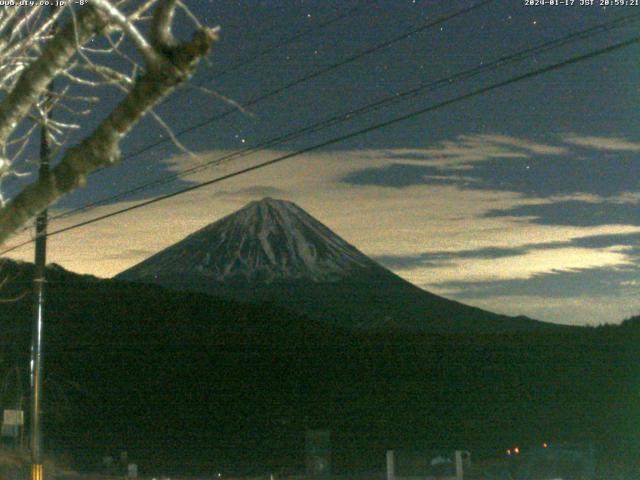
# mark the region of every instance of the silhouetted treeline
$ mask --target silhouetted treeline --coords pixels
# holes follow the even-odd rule
[[[272,304],[245,304],[197,294],[171,292],[160,287],[97,279],[51,268],[48,277],[45,363],[47,403],[45,413],[48,449],[71,455],[88,466],[102,455],[125,450],[148,472],[164,472],[189,466],[189,470],[236,472],[290,470],[302,466],[306,428],[326,428],[332,431],[335,471],[381,468],[385,449],[409,446],[437,448],[464,447],[478,457],[500,454],[508,446],[567,440],[594,442],[602,456],[612,453],[630,462],[639,457],[640,377],[639,373],[640,317],[625,321],[622,325],[572,329],[558,332],[490,335],[413,335],[390,331],[355,333],[304,318]],[[32,299],[27,296],[0,304],[0,340],[4,346],[1,366],[28,365]],[[16,298],[29,289],[29,265],[4,262],[0,274],[10,279],[0,293],[4,299]]]

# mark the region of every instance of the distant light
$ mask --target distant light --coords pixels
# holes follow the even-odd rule
[[[223,475],[221,473],[217,473],[217,477],[219,478]]]
[[[544,447],[542,448],[546,448],[544,449],[548,448],[548,445],[545,441],[542,446]]]
[[[520,449],[517,447],[515,447],[514,450],[515,453],[518,454],[520,453]]]
[[[507,449],[506,451],[507,455],[509,455],[510,457],[511,453],[511,449]]]

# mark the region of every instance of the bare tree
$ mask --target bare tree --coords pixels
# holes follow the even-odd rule
[[[80,7],[73,7],[73,1],[53,10],[40,6],[0,7],[0,96],[0,153],[0,180],[12,175],[20,175],[21,154],[38,126],[47,123],[52,142],[58,150],[57,160],[49,175],[30,184],[6,202],[0,194],[0,244],[55,200],[85,183],[87,175],[94,170],[112,165],[120,160],[120,142],[146,113],[151,113],[163,127],[168,128],[151,109],[178,85],[188,79],[201,59],[205,58],[217,36],[217,29],[203,26],[179,0],[91,0]],[[49,117],[48,112],[53,108],[65,111],[70,115],[85,115],[92,111],[91,105],[102,100],[95,92],[107,87],[122,90],[122,99],[94,130],[85,134],[71,147],[66,146],[70,132],[81,130],[79,122]],[[190,41],[178,42],[171,31],[179,7],[196,26]],[[62,84],[62,88],[48,95],[48,89],[54,79]],[[51,29],[55,22],[60,27]]]

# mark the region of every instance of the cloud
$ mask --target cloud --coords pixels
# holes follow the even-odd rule
[[[575,248],[574,254],[593,256],[584,264],[593,263],[592,267],[562,268],[562,261],[553,262],[552,268],[545,272],[538,272],[523,278],[473,279],[447,281],[421,285],[422,287],[439,294],[494,311],[511,314],[517,312],[538,318],[565,323],[600,324],[606,322],[618,322],[640,312],[640,233],[588,236],[567,241],[525,245],[518,249],[489,252],[491,254],[508,256],[513,253],[512,261],[530,263],[523,254],[528,252],[538,262],[536,250],[556,250],[563,253]],[[431,255],[426,258],[440,257],[444,267],[465,268],[456,258],[482,258],[488,254],[484,249]],[[613,263],[606,265],[606,257],[596,253],[612,254]],[[596,266],[598,260],[604,260],[604,264]]]
[[[526,159],[535,156],[557,156],[567,154],[569,150],[565,147],[545,144],[518,137],[493,134],[481,134],[479,135],[460,135],[454,140],[442,141],[431,147],[411,150],[396,150],[388,153],[388,158],[396,160],[413,161],[451,170],[467,170],[472,168],[473,164],[494,159]]]
[[[470,149],[466,154],[453,154],[454,148],[449,147],[450,157],[440,156],[432,157],[433,151],[386,152],[387,164],[368,166],[351,172],[340,179],[344,183],[355,185],[375,185],[393,188],[404,188],[419,185],[455,185],[465,189],[515,192],[531,197],[546,198],[550,197],[588,195],[602,197],[612,197],[629,200],[640,184],[640,172],[634,155],[629,152],[605,156],[596,151],[581,158],[571,155],[558,154],[553,157],[510,151],[501,153]]]
[[[539,275],[561,272],[582,271],[597,268],[615,268],[635,265],[635,260],[622,248],[617,246],[597,249],[566,246],[561,248],[529,250],[517,255],[492,258],[459,258],[454,261],[450,261],[438,268],[422,268],[398,269],[397,273],[408,279],[413,283],[429,287],[436,286],[450,288],[455,285],[469,285],[473,283],[486,283],[500,281],[530,280]]]
[[[458,175],[445,176],[440,174],[443,172],[436,167],[419,165],[394,163],[388,166],[377,168],[366,168],[346,175],[340,180],[345,183],[355,185],[375,185],[394,188],[403,188],[416,185],[427,185],[432,184],[439,185],[456,184],[468,181],[475,181],[475,179]]]
[[[221,197],[243,199],[260,199],[264,197],[278,197],[276,198],[286,197],[288,192],[286,190],[266,185],[256,185],[231,191],[225,190],[220,191],[215,194],[216,197]]]
[[[569,153],[569,151],[566,147],[544,144],[521,138],[503,135],[479,135],[476,137],[496,144],[514,147],[518,149],[524,150],[537,155],[563,155]]]
[[[405,271],[414,269],[427,267],[432,268],[437,268],[446,265],[452,264],[444,262],[442,258],[435,258],[429,254],[418,254],[416,255],[381,255],[373,256],[372,258],[386,268],[392,270],[403,270]]]
[[[125,161],[108,168],[99,171],[90,176],[88,180],[89,184],[87,188],[78,189],[56,202],[55,208],[71,208],[104,200],[109,199],[106,203],[114,205],[124,201],[134,201],[153,198],[161,194],[193,186],[194,182],[184,177],[176,177],[176,158],[156,159],[151,160],[146,158],[138,161]],[[125,195],[117,195],[123,192],[133,191]]]
[[[494,296],[486,298],[467,298],[463,296],[453,296],[459,301],[473,304],[490,311],[505,314],[512,314],[514,305],[517,305],[518,312],[530,317],[565,324],[591,325],[595,326],[607,323],[619,323],[624,319],[636,316],[640,313],[640,294],[625,299],[602,296],[579,295],[572,297],[543,297],[524,294],[522,295]]]
[[[589,268],[565,269],[554,269],[547,272],[537,273],[527,278],[498,279],[486,281],[475,280],[442,282],[431,286],[455,296],[469,299],[478,298],[503,297],[525,295],[532,297],[549,298],[606,297],[610,298],[615,297],[622,298],[640,293],[640,289],[632,293],[627,287],[636,287],[635,281],[640,273],[636,264],[628,263],[617,265],[607,265]]]
[[[542,225],[562,225],[585,226],[610,225],[640,225],[640,215],[638,209],[638,205],[634,203],[610,202],[603,201],[599,202],[593,202],[571,200],[552,203],[522,205],[504,210],[494,210],[487,212],[486,217],[526,217],[530,222]]]
[[[571,242],[573,245],[590,248],[599,248],[615,246],[617,245],[621,246],[634,247],[640,252],[640,233],[621,233],[619,234],[603,234],[573,239]]]
[[[427,267],[434,268],[440,268],[446,266],[455,266],[455,260],[467,258],[472,259],[492,259],[506,257],[512,257],[525,254],[529,249],[527,245],[515,248],[505,248],[489,247],[471,250],[429,252],[423,253],[416,255],[386,255],[376,256],[373,258],[388,269],[407,270]]]
[[[372,257],[387,268],[404,270],[419,269],[425,267],[436,268],[456,266],[456,261],[462,259],[496,259],[510,257],[516,262],[518,257],[539,250],[547,250],[571,248],[591,249],[595,250],[602,249],[623,252],[633,261],[640,259],[640,232],[636,229],[634,233],[627,233],[603,235],[595,235],[538,243],[526,243],[512,247],[486,247],[474,249],[435,251],[425,252],[413,255],[381,255]]]
[[[640,192],[623,192],[621,194],[607,198],[607,202],[608,201],[612,203],[627,204],[640,204]]]
[[[528,281],[541,275],[575,272],[577,276],[591,269],[631,270],[636,265],[638,253],[633,245],[640,236],[640,226],[633,224],[558,225],[551,222],[536,223],[531,216],[489,215],[490,212],[507,212],[529,204],[541,209],[540,205],[571,201],[619,203],[631,207],[639,198],[628,189],[605,196],[597,192],[558,188],[542,189],[544,196],[520,185],[515,180],[528,164],[547,173],[568,159],[559,152],[551,159],[538,159],[534,149],[545,149],[544,144],[514,146],[514,137],[483,139],[498,150],[485,149],[483,159],[463,171],[418,159],[404,161],[391,158],[406,155],[408,150],[332,151],[305,155],[103,221],[50,238],[49,259],[73,271],[109,277],[178,241],[194,231],[233,212],[251,200],[268,195],[294,201],[364,253],[376,258],[409,281],[454,298],[463,298],[465,282],[491,282]],[[189,184],[205,181],[280,155],[285,152],[268,151],[255,158],[250,157],[196,173],[188,177]],[[560,178],[539,179],[560,185],[571,182],[572,176],[584,174],[600,181],[596,172],[584,171],[584,160],[577,160],[556,172]],[[52,230],[135,204],[128,201],[99,208],[72,218],[53,222]],[[191,168],[225,152],[206,152],[197,159],[182,157],[169,161],[173,169]],[[482,307],[496,298],[508,299],[497,290],[484,295],[478,294],[468,302]],[[505,300],[499,310],[511,314],[528,313],[517,303]],[[601,295],[617,304],[623,301],[615,292],[621,286],[613,283]],[[386,173],[390,167],[396,183],[403,187],[389,188],[380,172]],[[11,254],[15,257],[32,260],[32,248],[26,248]],[[547,310],[542,306],[536,318],[546,319]],[[631,171],[623,170],[619,177],[633,177]],[[580,321],[579,317],[569,315],[564,321]],[[364,179],[360,182],[344,182],[343,178]],[[360,173],[368,169],[372,172],[368,178]],[[488,153],[508,156],[487,158]],[[614,175],[616,163],[607,166]],[[29,236],[13,238],[12,244]],[[501,185],[493,177],[504,180]]]
[[[564,137],[564,141],[570,144],[592,149],[608,151],[640,152],[640,142],[631,141],[621,137],[582,136],[574,135],[569,135]]]

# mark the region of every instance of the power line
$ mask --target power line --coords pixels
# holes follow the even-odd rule
[[[241,108],[246,108],[304,82],[317,77],[327,72],[345,65],[418,33],[473,11],[495,1],[493,0],[483,0],[471,6],[450,12],[418,27],[414,28],[352,56],[330,65],[309,75],[297,79],[277,89],[262,95],[242,105]],[[236,109],[230,109],[220,114],[209,118],[204,121],[180,131],[173,135],[176,138],[221,119],[237,111]],[[170,140],[170,137],[165,137],[134,152],[122,159],[126,161]],[[69,216],[77,212],[86,210],[86,205],[54,216],[53,219]],[[109,200],[101,200],[88,205],[91,207]],[[90,175],[97,173],[109,167],[104,167],[91,172]],[[26,227],[17,233],[23,232],[30,227]]]
[[[411,36],[473,11],[493,2],[495,0],[483,0],[475,4],[446,14],[422,25],[369,48],[361,52],[348,57],[314,72],[294,80],[282,86],[263,94],[240,105],[244,109],[251,107],[282,92],[367,56],[393,44],[408,38]],[[176,138],[216,121],[220,120],[238,111],[238,108],[232,108],[184,129],[172,135]],[[135,151],[123,158],[124,162],[171,140],[171,137],[164,137]],[[105,169],[102,168],[95,170],[92,175]]]
[[[418,27],[414,28],[383,42],[328,66],[311,74],[302,77],[253,99],[240,106],[243,108],[250,107],[266,99],[283,92],[295,86],[364,57],[418,33],[441,24],[458,17],[464,15],[495,1],[493,0],[484,0],[472,5],[443,15]],[[236,111],[235,107],[182,130],[173,135],[178,138],[186,134],[222,119]],[[147,145],[123,158],[123,162],[128,160],[169,141],[171,137],[164,137],[157,141]],[[86,207],[80,207],[51,218],[55,219],[68,216],[79,211],[83,211]],[[91,172],[90,175],[97,173],[110,167],[104,167]],[[100,200],[95,204],[100,204],[109,200]],[[93,202],[90,206],[94,206]]]
[[[333,138],[314,145],[222,176],[131,206],[47,233],[47,237],[57,235],[131,211],[186,193],[238,176],[326,147],[409,119],[414,118],[455,103],[528,79],[624,48],[640,42],[640,35],[624,41],[544,67],[511,78],[435,104],[350,133]],[[0,254],[3,255],[35,241],[29,240],[4,250]]]
[[[365,7],[372,4],[376,0],[364,0],[364,3],[355,6],[338,15],[329,18],[324,21],[284,39],[278,43],[259,51],[251,56],[228,68],[207,77],[195,83],[195,87],[200,87],[207,83],[226,75],[254,62],[258,59],[290,44],[308,35],[321,30],[350,16]],[[187,89],[193,85],[187,84],[181,85],[181,92],[165,98],[159,105],[163,105],[182,97]]]
[[[557,39],[551,40],[536,46],[507,55],[477,67],[460,72],[453,75],[430,82],[400,93],[386,97],[373,103],[342,113],[300,129],[281,135],[277,136],[253,146],[215,158],[202,164],[171,174],[167,175],[125,191],[100,199],[53,216],[51,219],[67,218],[81,212],[85,212],[101,205],[153,187],[169,183],[187,175],[193,174],[232,159],[243,158],[279,144],[296,139],[301,136],[344,122],[386,106],[395,104],[422,93],[429,92],[478,75],[531,57],[565,45],[572,41],[582,39],[589,36],[623,26],[640,19],[640,12],[595,25],[587,29],[572,33]]]
[[[298,40],[303,37],[327,27],[339,21],[352,15],[361,9],[373,3],[375,0],[366,0],[363,4],[357,5],[336,16],[330,18],[306,29],[283,40],[277,44],[266,48],[249,57],[233,66],[209,76],[198,83],[199,86],[210,81],[214,80],[254,62],[256,60]]]

